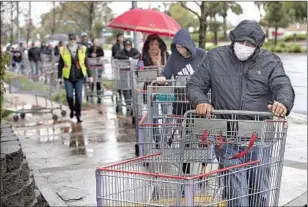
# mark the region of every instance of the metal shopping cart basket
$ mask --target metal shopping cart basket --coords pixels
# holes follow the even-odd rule
[[[132,75],[131,81],[132,89],[132,105],[133,109],[132,124],[135,124],[137,119],[137,123],[141,120],[142,116],[147,110],[146,103],[147,105],[147,86],[151,84],[152,81],[155,81],[160,74],[163,69],[164,68],[160,67],[154,66],[156,67],[144,67],[143,70],[138,69],[137,67],[133,67],[131,75]]]
[[[167,136],[171,138],[173,137],[180,136],[179,131],[179,124],[183,121],[183,117],[184,113],[188,110],[193,109],[193,107],[187,99],[186,88],[185,86],[177,86],[177,80],[171,80],[167,81],[167,85],[160,85],[155,81],[148,87],[147,94],[147,113],[144,114],[142,121],[139,122],[138,129],[138,140],[140,155],[153,154],[160,150],[166,142],[162,142],[162,137]],[[168,128],[164,127],[168,125]]]
[[[283,154],[285,147],[287,120],[262,119],[262,117],[271,115],[265,112],[229,111],[215,111],[210,118],[201,118],[196,116],[194,111],[187,111],[184,117],[182,137],[178,144],[178,154],[172,156],[164,151],[133,159],[97,169],[96,173],[97,187],[97,205],[137,206],[277,206],[281,179]],[[206,169],[196,173],[184,174],[179,166],[185,162],[193,163],[203,162],[208,158],[198,156],[195,151],[201,151],[207,145],[215,145],[215,155],[206,164]],[[228,154],[232,147],[234,155]],[[179,162],[178,166],[173,164]]]
[[[57,72],[51,70],[51,72],[36,76],[37,75],[19,76],[15,76],[9,79],[9,93],[26,94],[35,96],[36,104],[30,109],[26,109],[22,106],[24,108],[15,111],[16,115],[12,118],[16,121],[20,120],[19,119],[18,113],[23,120],[27,113],[40,114],[44,114],[51,113],[53,120],[57,120],[59,118],[55,112],[56,110],[60,110],[62,116],[66,116],[66,111],[62,109],[62,101],[61,97],[59,106],[55,106],[51,100],[52,95],[57,93],[60,98],[60,92],[61,88],[57,81]],[[40,106],[38,102],[38,97],[43,97],[45,101],[45,106]],[[36,80],[36,82],[33,82],[32,79]]]
[[[117,91],[119,92],[119,96],[116,97],[116,110],[117,114],[120,110],[120,107],[126,106],[128,112],[130,110],[132,116],[132,92],[131,79],[130,81],[131,75],[131,68],[137,65],[137,60],[116,60],[116,65],[115,70],[116,74],[115,78]],[[123,95],[125,100],[125,104],[123,104],[122,99],[122,93]]]
[[[87,61],[87,66],[91,72],[91,76],[93,77],[93,83],[88,83],[85,88],[85,92],[86,100],[89,101],[89,98],[97,97],[97,99],[101,99],[104,95],[104,87],[102,83],[102,75],[104,71],[105,67],[104,65],[107,61],[108,60],[102,57],[98,57],[96,58],[88,58]]]

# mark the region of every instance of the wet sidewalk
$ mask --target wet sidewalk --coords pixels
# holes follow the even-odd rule
[[[65,205],[79,206],[96,205],[95,194],[95,168],[121,160],[131,158],[135,156],[134,145],[136,140],[135,130],[131,124],[131,120],[123,115],[114,115],[114,107],[111,103],[104,103],[99,107],[103,113],[99,113],[97,109],[88,110],[83,112],[83,124],[78,124],[67,118],[61,118],[56,122],[44,120],[39,123],[25,121],[21,121],[15,125],[15,131],[20,138],[24,152],[35,175],[39,181],[47,190],[49,195],[43,195],[49,197],[55,205]]]
[[[115,110],[111,102],[102,104],[103,114],[98,114],[96,110],[92,109],[84,112],[83,115],[84,122],[80,125],[65,118],[53,123],[53,121],[44,121],[31,127],[29,123],[15,126],[15,131],[19,136],[26,156],[30,166],[33,170],[38,181],[48,189],[47,197],[56,205],[83,206],[92,206],[96,205],[95,170],[98,167],[125,159],[131,158],[135,157],[134,151],[135,131],[131,124],[131,120],[123,115],[115,115]],[[307,190],[307,125],[305,124],[300,124],[290,121],[286,148],[279,206],[283,205],[301,194]]]

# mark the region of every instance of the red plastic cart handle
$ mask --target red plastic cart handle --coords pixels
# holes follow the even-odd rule
[[[256,141],[257,139],[257,134],[255,133],[254,132],[251,136],[249,143],[247,147],[247,148],[240,152],[236,154],[236,155],[229,159],[238,159],[246,155],[248,151],[249,151]],[[221,131],[220,133],[219,131],[218,142],[219,149],[222,149],[223,143],[223,139]],[[202,143],[206,143],[205,142],[209,134],[208,130],[205,130],[203,134],[201,139]]]

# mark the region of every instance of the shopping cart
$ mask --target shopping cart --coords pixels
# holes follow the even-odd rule
[[[116,96],[116,110],[117,114],[120,110],[120,106],[121,107],[125,106],[127,109],[127,113],[130,109],[130,113],[132,116],[132,95],[131,76],[131,68],[134,68],[137,64],[137,60],[116,60],[115,63],[116,66],[115,69],[116,76],[115,74],[116,86],[118,93],[119,91],[119,96]],[[122,92],[125,100],[125,104],[123,104],[122,99]]]
[[[138,69],[137,66],[132,70],[131,76],[132,74],[131,83],[133,89],[132,92],[132,103],[133,109],[132,124],[135,124],[137,119],[137,122],[141,120],[142,116],[146,110],[146,106],[147,86],[151,84],[152,81],[155,81],[163,69],[162,67],[144,67],[143,70]]]
[[[62,100],[60,97],[60,103],[58,107],[54,106],[51,98],[54,94],[58,93],[59,98],[60,96],[60,92],[61,88],[57,81],[57,72],[51,72],[36,76],[34,78],[27,76],[15,76],[8,79],[9,85],[9,93],[14,94],[12,93],[21,94],[26,94],[35,96],[35,100],[36,104],[30,109],[25,109],[23,105],[22,108],[15,111],[16,114],[13,117],[14,121],[18,121],[19,119],[18,113],[23,120],[27,113],[38,114],[46,114],[51,113],[53,120],[57,120],[58,118],[57,114],[55,114],[55,110],[60,110],[62,116],[66,116],[66,111],[62,109]],[[45,106],[41,106],[38,102],[38,97],[43,97],[45,101]],[[33,83],[32,79],[38,80],[37,82]]]
[[[188,110],[193,109],[193,107],[190,103],[187,98],[186,91],[186,86],[177,86],[177,80],[171,80],[167,81],[167,85],[160,85],[155,81],[148,87],[147,94],[147,113],[144,114],[142,121],[139,122],[138,130],[139,154],[144,155],[156,153],[161,148],[162,148],[161,144],[166,144],[161,142],[163,136],[165,135],[171,137],[175,136],[179,136],[178,131],[179,126],[183,119],[184,113]],[[163,127],[168,125],[168,131]]]
[[[169,151],[163,151],[100,168],[96,170],[97,200],[98,206],[132,206],[136,205],[141,206],[277,206],[278,202],[285,146],[287,126],[287,120],[265,119],[271,114],[266,112],[232,111],[214,111],[212,116],[207,118],[196,116],[195,111],[186,111],[182,128],[182,138],[176,147],[174,139],[173,145],[177,150],[177,154],[170,155]],[[181,167],[183,162],[198,163],[203,162],[207,160],[206,170],[203,166],[187,175],[183,174]],[[208,145],[215,145],[215,153],[211,159],[201,157],[194,151],[201,152]],[[234,151],[234,156],[227,155],[232,144]]]
[[[93,98],[95,96],[100,101],[101,99],[104,95],[104,87],[102,83],[102,73],[103,73],[105,68],[104,65],[107,61],[108,60],[102,57],[98,57],[96,58],[88,58],[87,61],[87,66],[91,72],[91,76],[93,77],[93,83],[87,84],[86,83],[85,92],[86,100],[89,101],[89,98]]]
[[[166,165],[165,160],[167,158],[158,153],[157,154],[149,155],[129,160],[100,168],[96,170],[96,188],[97,206],[220,206],[222,207],[227,206],[227,202],[223,199],[222,194],[224,187],[220,181],[225,177],[222,173],[234,168],[234,173],[241,171],[246,171],[255,167],[258,161],[249,162],[233,166],[227,169],[213,170],[209,172],[191,176],[178,176],[176,171],[170,165]],[[148,167],[144,167],[144,163],[150,163]],[[173,169],[174,173],[172,174]]]

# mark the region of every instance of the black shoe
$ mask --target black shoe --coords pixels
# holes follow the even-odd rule
[[[70,113],[70,118],[72,119],[74,116],[74,112],[72,110]]]
[[[135,144],[135,153],[136,157],[139,157],[139,145],[137,144]]]
[[[80,116],[76,115],[77,121],[79,123],[83,122],[80,118]]]

